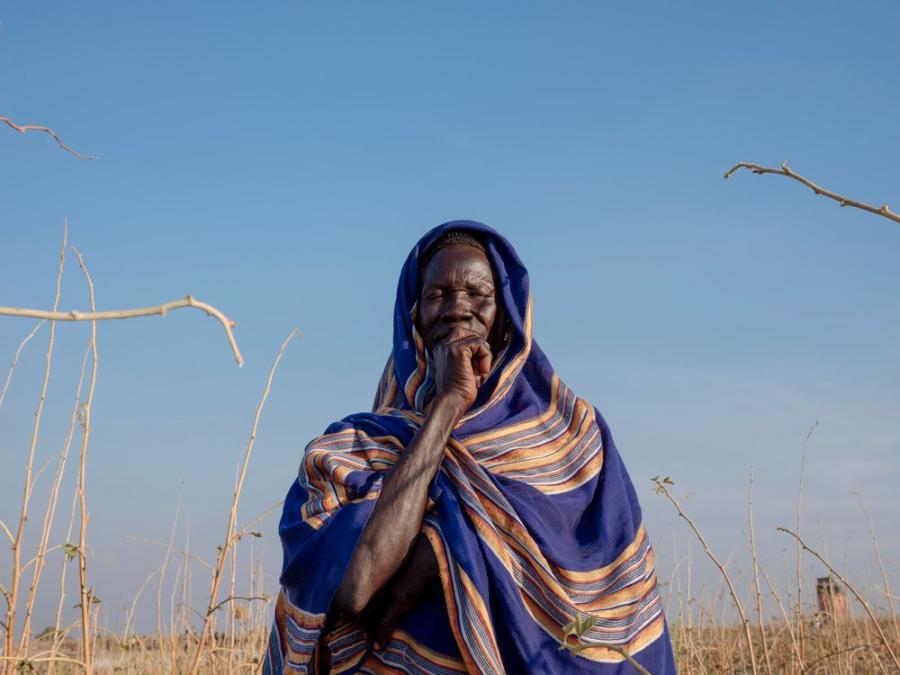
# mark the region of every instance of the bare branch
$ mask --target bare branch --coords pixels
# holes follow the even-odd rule
[[[256,518],[245,526],[235,532],[232,538],[233,541],[237,541],[249,533],[251,529],[260,523],[270,514],[284,504],[284,500],[280,500],[268,508]],[[255,536],[259,536],[258,532]]]
[[[796,559],[797,595],[797,633],[799,645],[799,664],[802,671],[804,665],[805,651],[803,605],[802,582],[802,549],[798,543]],[[808,431],[804,441],[801,457],[798,488],[796,527],[797,533],[801,534],[801,523],[803,492],[803,482],[806,457],[811,438],[818,425],[818,421],[815,421]]]
[[[80,159],[89,160],[97,159],[94,155],[86,156],[73,149],[64,143],[56,132],[46,126],[29,124],[20,125],[15,123],[8,117],[0,116],[0,122],[4,123],[9,127],[23,134],[30,131],[34,131],[43,132],[49,135],[54,139],[61,149],[72,154]]]
[[[198,563],[210,572],[214,571],[213,565],[204,560],[200,557],[183,549],[177,549],[177,548],[172,551],[182,556],[186,556],[188,559]],[[125,534],[122,538],[158,546],[165,548],[169,546],[167,543],[145,538],[141,538]]]
[[[12,559],[8,608],[5,622],[8,628],[5,638],[5,655],[16,655],[15,644],[16,614],[22,573],[21,566],[21,552],[26,523],[28,518],[33,485],[33,467],[42,421],[42,415],[47,396],[48,387],[52,366],[55,342],[55,322],[50,322],[48,346],[45,355],[45,363],[39,399],[35,410],[30,443],[26,458],[24,482],[19,521],[12,547]],[[64,220],[63,237],[58,260],[54,299],[52,307],[53,311],[57,310],[61,295],[61,286],[65,264],[65,250],[68,240],[68,222]],[[11,661],[6,664],[6,675],[12,675],[16,665]]]
[[[788,534],[794,538],[802,548],[819,560],[855,597],[862,606],[876,630],[882,643],[890,656],[896,668],[900,671],[900,660],[893,651],[878,621],[867,602],[859,593],[840,573],[836,571],[826,559],[820,554],[808,546],[799,535],[788,529],[783,527],[778,527],[777,530]]]
[[[252,596],[245,596],[233,595],[226,598],[208,610],[208,614],[212,614],[224,605],[237,600],[252,601],[261,601],[268,602],[272,599],[268,595]]]
[[[34,337],[37,332],[46,322],[45,320],[37,323],[34,327],[19,345],[15,353],[8,371],[7,376],[2,391],[0,391],[0,407],[2,407],[16,367],[22,351],[29,341]]]
[[[235,487],[227,526],[223,544],[219,549],[212,581],[207,612],[199,633],[199,641],[191,661],[189,671],[190,675],[196,675],[200,666],[200,662],[210,630],[210,619],[213,609],[217,604],[217,597],[223,569],[230,547],[234,545],[234,535],[237,516],[237,508],[247,473],[249,462],[255,443],[259,421],[269,395],[276,370],[288,344],[297,334],[297,329],[293,329],[282,343],[271,366],[263,393],[257,407],[248,442],[244,451],[241,467]]]
[[[744,162],[740,162],[727,171],[723,177],[727,179],[738,170],[744,168],[757,175],[770,174],[782,175],[794,179],[811,189],[818,195],[822,195],[838,202],[841,207],[851,206],[878,215],[885,217],[896,222],[900,223],[900,215],[892,211],[887,204],[877,207],[845,197],[820,186],[792,170],[784,161],[780,169],[770,168],[755,164]]]
[[[11,543],[14,543],[14,538],[10,531],[1,518],[0,521],[0,529],[2,529],[9,539]]]
[[[896,639],[900,642],[900,623],[898,623],[897,615],[894,603],[894,596],[891,595],[888,574],[881,555],[879,543],[868,511],[860,493],[854,491],[853,493],[857,498],[864,514],[873,543],[875,555],[882,577],[885,589]]]
[[[244,360],[236,342],[232,329],[237,324],[215,307],[187,295],[185,298],[153,306],[123,310],[92,311],[86,312],[74,310],[62,312],[0,306],[0,315],[37,318],[64,321],[81,321],[114,320],[156,315],[165,316],[169,311],[185,307],[192,307],[203,311],[219,321],[225,330],[227,339],[239,366],[243,366]]]
[[[673,505],[678,513],[688,524],[702,545],[707,556],[718,569],[727,587],[740,618],[750,658],[752,674],[756,675],[758,671],[750,628],[750,623],[746,615],[742,604],[734,587],[726,568],[712,551],[702,533],[690,517],[685,512],[678,501],[665,486],[673,483],[668,477],[662,478],[657,476],[652,479],[656,486],[656,494],[663,494]]]
[[[78,550],[79,554],[79,581],[80,585],[83,671],[87,675],[91,675],[93,667],[91,650],[90,591],[87,582],[86,538],[88,515],[86,496],[86,463],[91,427],[92,404],[94,398],[99,360],[97,342],[97,327],[96,320],[91,320],[90,348],[92,360],[91,374],[88,392],[84,407],[83,426],[79,457],[77,492],[80,510]],[[94,288],[93,280],[80,252],[72,246],[88,288],[89,303],[92,312],[96,312]]]

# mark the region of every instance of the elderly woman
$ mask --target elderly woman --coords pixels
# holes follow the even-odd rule
[[[625,654],[655,674],[675,671],[654,569],[654,560],[635,492],[601,414],[563,384],[532,337],[532,310],[527,271],[508,242],[489,227],[470,221],[455,221],[434,228],[416,244],[402,269],[395,306],[393,349],[377,391],[373,412],[355,414],[331,425],[307,447],[298,476],[287,497],[280,526],[285,558],[274,625],[262,672],[475,673],[596,673],[635,672]],[[569,626],[576,620],[588,629],[567,648],[559,649]]]

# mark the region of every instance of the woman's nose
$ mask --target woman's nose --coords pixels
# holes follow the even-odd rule
[[[442,318],[446,321],[459,321],[471,318],[472,314],[471,304],[467,293],[456,293],[449,296],[443,312]]]

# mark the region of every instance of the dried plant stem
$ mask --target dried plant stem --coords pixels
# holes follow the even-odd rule
[[[75,664],[79,666],[84,666],[83,662],[79,660],[66,657],[36,657],[28,659],[23,659],[13,656],[0,656],[0,661],[7,661],[8,669],[12,664],[13,671],[17,670],[18,664],[51,663],[55,662]],[[23,666],[20,672],[29,672],[24,669],[28,666]]]
[[[169,311],[186,307],[192,307],[203,311],[208,315],[218,320],[224,328],[229,345],[239,366],[243,366],[244,360],[239,349],[232,328],[237,324],[215,307],[188,295],[184,298],[153,306],[123,310],[96,311],[92,306],[91,312],[83,312],[75,310],[64,312],[59,312],[55,310],[51,312],[26,308],[6,307],[0,307],[0,315],[37,318],[62,321],[83,321],[114,320],[158,315],[165,316]]]
[[[753,512],[753,469],[751,466],[749,474],[748,503],[748,525],[755,591],[757,619],[759,624],[760,641],[762,645],[767,672],[772,675],[773,671],[762,610],[762,598],[760,582],[760,572],[756,545]]]
[[[86,467],[87,453],[91,430],[92,406],[95,392],[98,366],[99,362],[97,345],[96,320],[92,320],[90,343],[92,359],[92,367],[87,398],[83,410],[83,428],[80,448],[78,478],[78,492],[80,517],[78,550],[82,624],[82,655],[85,675],[90,675],[92,671],[91,648],[91,626],[90,615],[93,598],[87,583],[87,562],[86,539],[88,515],[86,496]],[[81,254],[75,247],[71,247],[85,278],[88,288],[91,311],[96,311],[93,281]]]
[[[80,159],[89,160],[97,159],[96,157],[84,155],[76,151],[64,143],[56,132],[46,126],[30,124],[18,124],[14,122],[8,117],[0,116],[0,123],[4,123],[9,127],[23,134],[30,131],[42,132],[51,136],[56,142],[61,149],[72,154]]]
[[[889,581],[888,577],[881,554],[878,540],[868,510],[863,501],[862,497],[858,492],[854,492],[859,502],[867,523],[876,556],[876,560],[878,564],[887,598],[891,616],[891,621],[895,635],[896,640],[900,643],[900,625],[898,621],[894,601],[894,597],[891,593]]]
[[[240,472],[235,487],[224,541],[218,552],[217,560],[210,590],[210,598],[199,636],[199,641],[193,656],[189,669],[190,675],[195,675],[198,671],[208,635],[210,622],[214,609],[217,605],[217,597],[223,569],[230,548],[234,542],[234,531],[237,518],[237,509],[243,485],[245,481],[250,458],[255,441],[259,421],[271,388],[272,382],[278,365],[288,344],[297,333],[296,329],[291,331],[281,345],[270,369],[264,391],[256,410],[249,440],[244,453]]]
[[[798,534],[784,527],[778,527],[777,530],[790,535],[796,540],[803,550],[807,551],[821,562],[854,596],[862,606],[875,629],[882,643],[896,668],[900,673],[900,661],[892,649],[878,621],[867,602],[851,584],[838,572],[833,567],[824,556],[819,553],[808,546]]]
[[[63,639],[61,635],[62,613],[65,596],[65,591],[67,571],[69,559],[68,553],[63,559],[60,575],[59,593],[54,626],[54,639],[51,648],[50,656],[54,656],[61,646]],[[78,501],[78,492],[77,489],[73,492],[72,502],[65,541],[70,543],[75,520],[76,509]],[[48,667],[48,675],[52,675],[55,663],[51,661]]]
[[[0,408],[3,405],[16,367],[21,354],[24,348],[36,334],[41,327],[46,323],[46,320],[40,320],[32,329],[20,343],[11,362],[4,385],[0,394]]]
[[[825,661],[840,655],[854,652],[863,649],[871,649],[871,645],[867,644],[860,644],[845,648],[829,653],[810,662],[803,671],[804,673],[813,671],[813,667]]]
[[[235,639],[236,625],[236,610],[232,610],[229,614],[229,633],[228,640],[229,650],[227,665],[227,675],[233,675]],[[235,594],[237,569],[237,546],[232,546],[230,558],[230,575],[228,596],[225,600],[232,601],[238,598]]]
[[[838,202],[841,207],[849,206],[882,216],[896,222],[900,222],[900,215],[892,211],[887,204],[877,207],[849,198],[840,195],[820,186],[792,170],[784,161],[780,169],[770,168],[748,162],[740,162],[724,173],[725,180],[740,169],[747,169],[756,175],[771,174],[782,175],[793,179],[813,190],[815,194],[827,197]]]
[[[138,590],[132,601],[130,608],[126,616],[126,620],[122,638],[122,642],[125,643],[128,641],[129,633],[135,610],[139,599],[153,577],[159,574],[159,570],[153,570],[146,578]]]
[[[84,381],[88,356],[90,352],[90,345],[83,357],[76,389],[70,421],[58,460],[53,482],[44,515],[37,554],[34,559],[35,568],[33,574],[25,609],[25,617],[18,650],[26,656],[32,615],[37,592],[48,550],[48,545],[57,506],[62,481],[78,418],[82,388]]]
[[[284,504],[284,500],[280,500],[266,509],[258,516],[242,528],[236,531],[234,535],[236,539],[240,539],[250,533],[251,529],[261,523],[265,518]]]
[[[797,633],[799,648],[798,654],[799,658],[799,666],[802,672],[804,665],[805,651],[802,594],[802,549],[798,543],[796,561],[797,599]],[[796,532],[801,533],[802,502],[803,492],[803,481],[806,457],[811,437],[818,425],[818,420],[807,431],[802,450],[798,486],[797,510],[796,515]]]
[[[181,505],[182,498],[179,493],[176,505],[169,542],[166,547],[164,558],[158,572],[158,579],[156,599],[156,613],[157,635],[160,642],[160,654],[164,656],[165,648],[163,644],[162,617],[162,591],[166,572],[174,546],[174,542]],[[174,644],[169,646],[174,650]]]
[[[177,565],[175,571],[175,576],[172,582],[169,600],[169,640],[172,647],[170,658],[170,667],[172,673],[176,672],[176,655],[178,651],[178,629],[176,625],[175,598],[181,577],[182,571],[182,565]]]
[[[718,559],[709,546],[701,532],[692,520],[685,512],[676,498],[671,494],[662,480],[658,478],[653,479],[657,486],[657,491],[665,496],[675,507],[678,513],[689,525],[703,547],[706,554],[718,569],[727,587],[740,618],[751,663],[751,669],[754,675],[758,673],[754,648],[748,620],[737,593],[724,565]]]
[[[205,560],[194,554],[189,553],[186,549],[173,549],[173,552],[182,556],[186,556],[191,560],[199,564],[210,572],[214,572],[214,566]],[[168,543],[150,539],[135,537],[131,535],[123,535],[123,538],[135,541],[139,541],[161,547],[165,548],[168,547]]]
[[[250,595],[246,596],[236,595],[230,595],[211,608],[210,612],[214,613],[219,609],[229,603],[239,600],[251,602],[252,601],[259,601],[268,602],[272,599],[267,595],[261,594],[263,595]],[[594,646],[595,643],[591,643],[590,646]]]
[[[781,597],[778,593],[770,577],[764,568],[759,568],[774,599],[775,599],[781,613],[784,623],[789,635],[794,653],[799,662],[800,658],[799,653],[799,645],[793,630],[793,624],[786,609]]]
[[[13,556],[11,570],[11,583],[7,601],[5,654],[11,657],[15,656],[15,625],[18,596],[21,579],[21,552],[25,527],[27,521],[33,485],[32,474],[35,454],[39,438],[43,411],[51,372],[55,340],[55,321],[50,321],[48,346],[45,355],[45,364],[39,399],[35,412],[30,444],[26,459],[25,476],[19,522],[12,544]],[[63,239],[58,260],[53,312],[58,308],[61,292],[61,286],[65,262],[65,250],[67,243],[68,228],[66,220],[64,226]],[[6,674],[11,675],[15,669],[14,661],[7,661]]]

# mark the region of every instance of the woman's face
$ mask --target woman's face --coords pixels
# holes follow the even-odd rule
[[[492,268],[485,254],[475,247],[463,244],[453,244],[441,248],[431,259],[424,270],[417,312],[417,328],[429,350],[442,341],[463,334],[477,335],[488,341],[497,316],[497,305]]]

